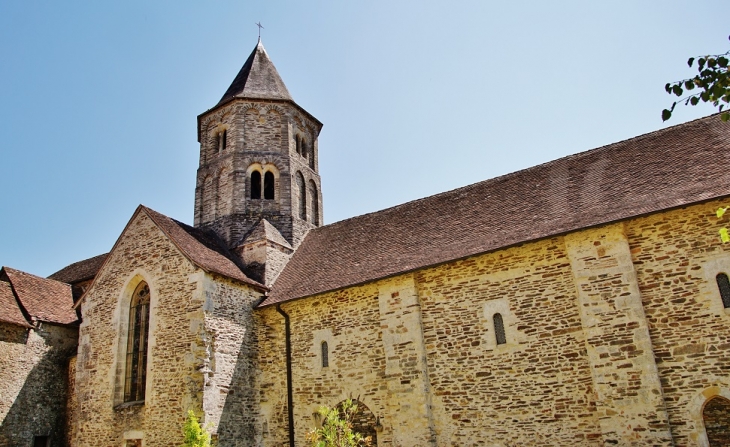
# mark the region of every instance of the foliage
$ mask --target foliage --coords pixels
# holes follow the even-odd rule
[[[730,233],[727,227],[722,227],[719,231],[720,236],[722,243],[726,243],[730,242]],[[716,210],[716,213],[718,220],[722,218],[728,209],[730,209],[730,206],[726,207],[721,207]]]
[[[345,447],[368,446],[372,445],[370,437],[364,437],[352,429],[352,422],[357,412],[357,407],[350,398],[342,403],[341,408],[330,408],[323,406],[318,409],[318,413],[322,419],[322,427],[313,429],[307,435],[307,440],[311,442],[311,447]]]
[[[182,447],[211,447],[211,435],[205,427],[201,427],[196,416],[192,410],[188,410],[187,419],[183,427],[184,442]]]
[[[696,60],[698,74],[691,78],[665,84],[665,89],[668,94],[681,98],[672,104],[671,108],[662,110],[662,120],[666,121],[671,118],[675,106],[683,101],[685,105],[696,106],[700,101],[705,103],[710,102],[721,112],[720,118],[726,122],[730,120],[730,112],[726,106],[730,101],[730,74],[728,70],[730,51],[717,55],[709,55],[689,58],[688,66],[692,68]],[[697,89],[697,91],[684,97],[685,91],[691,92]]]

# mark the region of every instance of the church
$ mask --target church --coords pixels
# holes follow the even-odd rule
[[[730,223],[715,210],[730,205],[730,128],[715,115],[563,158],[514,173],[324,226],[318,146],[322,123],[294,101],[260,41],[218,103],[197,117],[200,150],[192,227],[140,204],[108,253],[72,264],[45,278],[4,266],[0,273],[0,446],[166,447],[180,445],[187,410],[192,410],[209,429],[215,446],[307,446],[306,433],[322,422],[316,409],[354,399],[359,407],[353,426],[379,446],[648,446],[722,446],[730,444],[730,246],[721,242],[717,232]]]

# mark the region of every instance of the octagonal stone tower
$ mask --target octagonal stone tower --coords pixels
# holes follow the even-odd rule
[[[295,103],[260,41],[256,46],[218,104],[198,117],[198,140],[200,144],[200,161],[197,175],[194,226],[213,230],[234,250],[240,254],[246,264],[264,264],[272,246],[283,255],[289,255],[298,245],[308,230],[322,224],[321,180],[318,171],[318,150],[317,139],[323,124]],[[274,278],[261,278],[269,282]]]

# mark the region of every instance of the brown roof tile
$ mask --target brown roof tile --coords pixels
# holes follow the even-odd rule
[[[560,159],[524,170],[377,212],[342,221],[310,231],[278,278],[263,306],[329,291],[533,240],[723,196],[730,195],[730,123],[723,123],[716,114],[705,118]]]
[[[214,233],[205,231],[187,225],[166,216],[146,207],[140,207],[171,240],[191,262],[206,271],[217,274],[266,290],[265,286],[247,277],[241,270],[234,261],[234,257],[223,245]]]
[[[25,327],[31,327],[23,315],[9,282],[0,281],[0,322],[5,322],[14,324]]]
[[[77,316],[73,308],[73,299],[70,285],[57,281],[40,277],[7,267],[2,267],[3,278],[7,278],[12,287],[18,300],[27,313],[34,320],[63,324],[71,324],[77,322]]]
[[[83,281],[88,280],[93,278],[101,267],[109,253],[105,253],[91,258],[73,263],[54,273],[47,278],[70,284],[74,284]]]

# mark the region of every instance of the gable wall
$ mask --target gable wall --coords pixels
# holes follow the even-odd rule
[[[140,212],[130,223],[82,303],[83,323],[80,328],[79,347],[76,365],[76,391],[78,406],[76,438],[79,446],[122,446],[124,438],[144,438],[144,447],[178,445],[181,441],[180,431],[188,408],[200,411],[203,397],[203,375],[198,369],[204,362],[206,345],[202,337],[204,296],[197,277],[191,277],[197,270],[177,249],[144,213]],[[144,405],[115,409],[123,386],[123,365],[120,361],[120,335],[126,325],[119,300],[127,299],[141,278],[148,282],[151,293],[150,329],[146,398]]]
[[[75,353],[78,333],[77,328],[43,323],[38,328],[30,329],[6,323],[0,323],[0,371],[2,375],[0,382],[0,446],[32,445],[34,436],[50,436],[52,447],[65,446],[65,431],[64,421],[67,392],[66,380],[68,359]]]
[[[315,423],[312,415],[320,404],[332,406],[348,395],[358,396],[383,423],[377,445],[474,445],[487,439],[497,445],[600,445],[607,443],[625,445],[707,445],[701,413],[703,405],[714,396],[730,397],[729,369],[730,311],[723,308],[714,277],[720,271],[730,272],[730,247],[720,243],[714,210],[723,202],[715,201],[505,249],[382,281],[282,304],[291,317],[294,378],[294,407],[297,445],[305,445],[304,435]],[[286,395],[284,321],[273,306],[259,310],[262,419],[267,425],[270,439],[286,440]],[[492,316],[502,314],[508,343],[497,346]],[[321,369],[318,350],[321,340],[328,339],[331,367]],[[279,445],[272,440],[264,445]]]

